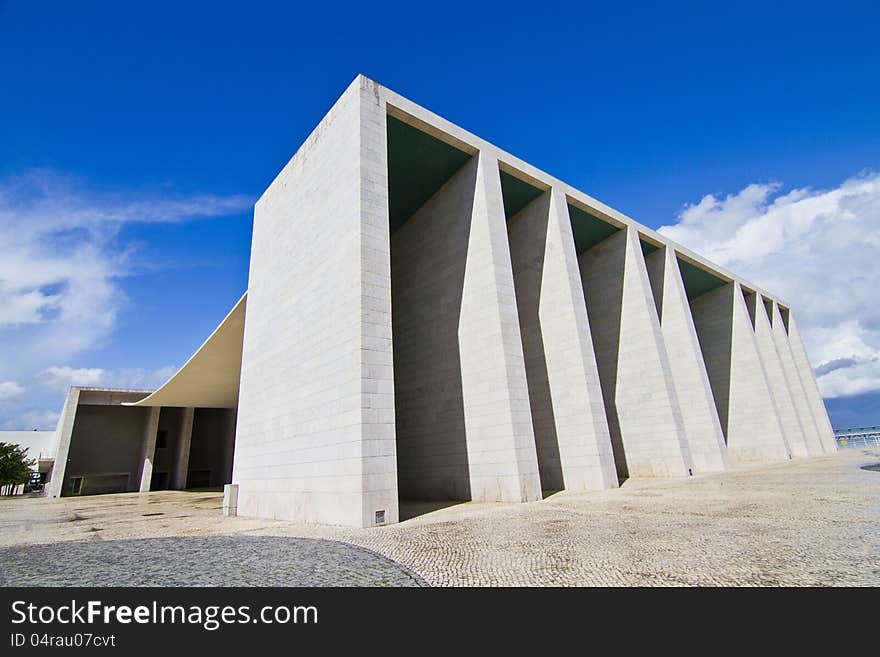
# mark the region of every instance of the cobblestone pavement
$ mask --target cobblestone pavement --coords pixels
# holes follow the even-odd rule
[[[101,545],[104,541],[147,537],[278,536],[336,540],[370,549],[419,574],[432,585],[880,585],[880,473],[860,467],[880,461],[880,454],[847,449],[832,457],[801,460],[679,480],[629,480],[618,490],[581,494],[557,493],[540,502],[521,504],[404,505],[404,516],[414,516],[396,525],[367,529],[334,528],[249,518],[222,518],[220,493],[174,491],[61,499],[5,499],[0,502],[0,546],[78,541]],[[0,551],[0,569],[13,570],[18,578],[32,576],[13,563]],[[331,570],[339,566],[337,558],[317,556],[316,568]],[[79,543],[52,547],[59,555],[86,547]],[[228,562],[236,563],[235,549],[229,548]],[[222,544],[215,554],[227,554]],[[191,558],[202,567],[204,558]]]
[[[423,580],[389,559],[362,548],[334,541],[304,538],[249,536],[184,537],[59,543],[43,545],[0,548],[0,585],[7,586],[423,586]]]

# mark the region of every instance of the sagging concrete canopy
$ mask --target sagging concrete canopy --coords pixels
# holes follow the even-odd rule
[[[125,405],[159,407],[234,408],[238,406],[239,387],[247,293],[245,293],[210,336],[178,371],[158,389],[143,399]]]

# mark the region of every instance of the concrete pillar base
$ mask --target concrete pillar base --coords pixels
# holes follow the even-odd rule
[[[238,484],[224,484],[224,493],[222,509],[224,517],[233,517],[237,516],[238,496]]]

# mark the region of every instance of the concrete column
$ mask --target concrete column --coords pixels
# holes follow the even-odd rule
[[[767,378],[771,395],[792,457],[809,457],[805,433],[800,417],[796,411],[781,359],[773,339],[772,330],[763,300],[756,292],[746,296],[747,305],[754,323],[755,335],[759,353]]]
[[[235,434],[236,426],[236,416],[237,414],[235,409],[228,409],[224,421],[223,450],[223,465],[222,474],[223,478],[220,483],[224,484],[231,481],[234,459]]]
[[[62,495],[68,460],[71,440],[77,409],[79,403],[80,389],[72,386],[68,391],[63,409],[55,430],[55,440],[58,446],[51,476],[48,487],[48,497],[58,497]]]
[[[758,351],[754,331],[739,283],[728,283],[702,295],[692,301],[691,306],[719,415],[731,460],[736,463],[758,462],[789,459],[789,453]]]
[[[739,283],[734,282],[733,305],[730,400],[730,410],[728,430],[728,447],[732,457],[739,462],[785,460],[791,458],[791,453],[760,353],[751,318],[743,291]]]
[[[627,228],[618,232],[579,256],[579,262],[607,413],[613,441],[618,438],[615,452],[619,476],[648,477],[687,476],[693,467],[651,286],[637,233],[633,228]]]
[[[471,500],[471,489],[462,387],[461,360],[458,332],[477,167],[477,161],[473,159],[463,166],[395,232],[392,238],[392,296],[394,348],[394,390],[399,492],[403,500]]]
[[[193,425],[194,413],[195,408],[189,407],[183,409],[174,463],[174,469],[170,488],[180,490],[186,488],[189,465],[189,458]]]
[[[508,231],[534,430],[542,487],[546,490],[586,490],[612,488],[618,485],[613,455],[578,267],[565,193],[555,189],[543,194],[509,220]]]
[[[696,472],[712,472],[726,470],[729,466],[728,453],[698,338],[674,250],[668,247],[662,247],[645,257],[660,316],[660,323],[682,416],[686,436]]]
[[[583,298],[583,290],[565,194],[560,189],[552,189],[544,257],[539,312],[564,480],[566,490],[606,489],[618,487],[618,481],[589,322]]]
[[[800,376],[801,383],[808,399],[825,453],[833,453],[837,451],[837,446],[832,427],[812,368],[792,312],[788,310],[787,318],[788,337],[796,367]]]
[[[238,499],[238,485],[232,484],[224,484],[224,493],[222,507],[223,515],[226,517],[234,517],[237,515]]]
[[[399,522],[397,467],[392,332],[391,281],[386,104],[379,98],[378,84],[360,75],[357,81],[360,86],[360,138],[359,153],[360,175],[360,306],[358,317],[360,340],[360,412],[362,456],[360,476],[361,506],[361,526]]]
[[[360,75],[339,99],[255,205],[250,273],[250,287],[243,343],[240,390],[232,481],[239,485],[239,514],[360,527],[374,525],[378,512],[385,522],[397,522],[398,514],[391,324],[390,258],[385,107],[376,84]]]
[[[771,324],[774,343],[779,354],[788,387],[791,394],[794,406],[804,432],[809,455],[814,456],[822,455],[825,451],[821,441],[813,410],[809,401],[796,366],[791,346],[778,305],[773,301],[772,308],[772,320]]]
[[[155,452],[156,440],[161,407],[150,407],[143,436],[141,463],[141,477],[139,485],[139,492],[150,492],[151,482]]]
[[[497,160],[482,153],[477,155],[476,184],[468,239],[458,331],[465,430],[472,499],[476,501],[529,501],[541,499],[541,490],[517,307]]]

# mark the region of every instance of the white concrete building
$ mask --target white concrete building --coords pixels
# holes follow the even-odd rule
[[[595,490],[615,487],[626,477],[678,477],[723,470],[734,464],[821,455],[835,450],[835,440],[789,304],[773,295],[363,76],[357,77],[256,203],[248,292],[187,364],[156,392],[71,390],[57,431],[58,457],[51,495],[231,484],[226,505],[230,513],[365,527],[398,521],[400,500],[533,501],[549,490]],[[89,445],[104,440],[120,454],[114,464],[98,463]]]

